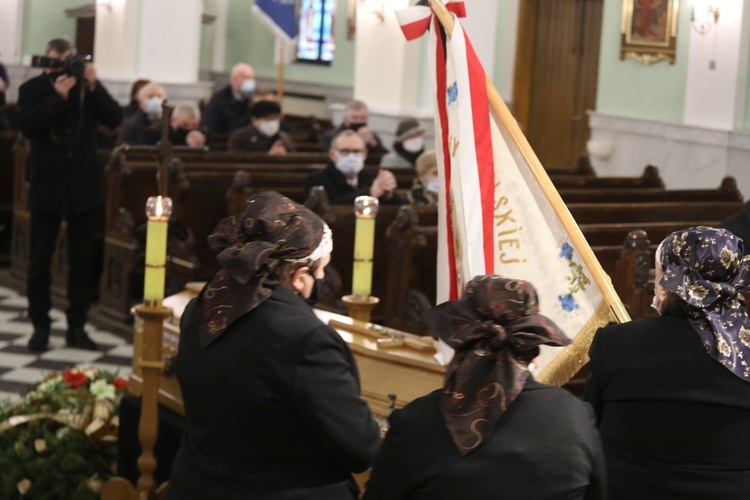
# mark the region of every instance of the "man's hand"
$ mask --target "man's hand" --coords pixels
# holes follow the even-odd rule
[[[86,63],[84,69],[84,74],[83,76],[89,91],[93,91],[96,87],[97,79],[96,69],[92,63]]]
[[[277,139],[270,148],[268,152],[269,155],[287,155],[287,150],[282,140],[281,139]]]
[[[372,130],[367,127],[362,127],[357,130],[357,132],[360,136],[367,145],[372,147],[377,146],[378,142]]]
[[[64,74],[57,77],[55,81],[54,88],[57,93],[63,100],[67,100],[69,93],[70,89],[76,85],[77,81],[75,77],[65,74]]]
[[[380,169],[371,186],[370,191],[370,195],[377,198],[381,198],[390,199],[397,187],[397,182],[392,172],[388,170]]]
[[[199,130],[192,130],[187,134],[186,139],[186,144],[190,147],[196,148],[201,147],[205,144],[206,140],[206,136]]]
[[[6,91],[6,87],[5,82],[1,77],[0,80],[0,92],[4,92]]]

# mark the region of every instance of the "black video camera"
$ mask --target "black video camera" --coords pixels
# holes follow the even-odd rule
[[[49,68],[55,70],[59,70],[71,76],[81,79],[84,73],[85,65],[93,60],[90,55],[78,55],[74,54],[68,56],[63,60],[52,57],[37,55],[32,56],[31,66],[39,68]]]

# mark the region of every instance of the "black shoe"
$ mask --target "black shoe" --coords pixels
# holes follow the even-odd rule
[[[88,350],[98,350],[97,344],[89,338],[83,327],[69,327],[66,333],[66,345],[69,347]]]
[[[27,345],[29,350],[35,352],[43,352],[47,349],[50,332],[50,326],[46,325],[34,324],[34,332]]]

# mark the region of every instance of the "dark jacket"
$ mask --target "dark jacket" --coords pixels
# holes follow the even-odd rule
[[[19,90],[19,108],[18,125],[23,134],[31,140],[29,202],[29,210],[50,213],[81,213],[104,205],[103,171],[97,160],[96,124],[99,123],[111,128],[117,127],[122,121],[122,109],[99,81],[92,92],[86,90],[82,108],[79,89],[85,84],[81,82],[71,89],[67,100],[63,100],[55,91],[50,75],[44,73],[22,84]]]
[[[161,119],[151,120],[148,116],[142,109],[138,109],[134,114],[124,120],[116,141],[118,144],[125,143],[135,145],[153,145],[158,142],[161,134]]]
[[[750,384],[741,380],[708,355],[698,335],[686,318],[656,317],[607,327],[598,331],[590,348],[591,365],[584,398],[593,405],[597,415],[609,473],[610,499],[624,499],[737,500],[750,499]]]
[[[394,411],[389,420],[391,427],[373,467],[370,481],[366,485],[364,499],[370,500],[421,499],[440,500],[504,499],[513,500],[553,499],[558,500],[604,498],[605,480],[603,457],[592,410],[565,390],[544,385],[530,379],[524,389],[497,422],[494,431],[486,442],[472,453],[462,457],[450,437],[440,410],[442,390],[436,391],[407,405],[404,409]]]
[[[350,473],[367,470],[379,447],[379,430],[366,403],[361,399],[357,367],[349,348],[337,333],[319,320],[304,300],[285,287],[278,287],[269,299],[239,319],[205,350],[200,347],[196,325],[192,322],[197,300],[189,303],[183,314],[176,372],[185,404],[186,431],[183,444],[175,459],[167,495],[172,499],[354,499],[357,489]]]
[[[739,212],[727,218],[721,223],[721,227],[727,229],[744,240],[745,244],[745,251],[747,252],[750,248],[750,201],[747,201],[743,206],[742,211]]]
[[[333,138],[339,133],[349,128],[342,123],[338,128],[326,132],[321,135],[321,147],[324,152],[329,152]],[[367,145],[368,153],[385,154],[389,152],[389,150],[383,146],[382,141],[378,134],[373,131],[373,135],[377,142],[378,143],[374,146]]]
[[[346,178],[336,167],[330,160],[325,169],[309,175],[305,183],[305,197],[306,199],[311,188],[318,185],[322,185],[325,189],[328,195],[331,204],[352,204],[357,196],[370,195],[370,188],[377,175],[376,171],[364,169],[359,172],[357,186],[354,187],[347,183]],[[390,199],[381,198],[379,203],[390,204],[402,204],[407,201],[395,192]]]
[[[230,134],[227,147],[227,151],[242,151],[263,153],[268,152],[276,140],[281,139],[286,148],[287,152],[293,152],[295,149],[294,141],[287,133],[280,131],[275,135],[271,137],[266,136],[256,129],[251,123],[245,127],[236,130]]]
[[[235,98],[230,85],[227,85],[212,96],[205,110],[204,124],[210,133],[228,133],[245,126],[250,122],[249,98],[238,100]]]

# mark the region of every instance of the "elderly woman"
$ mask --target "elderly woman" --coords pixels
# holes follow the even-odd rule
[[[551,320],[539,314],[536,291],[530,283],[489,275],[475,278],[469,282],[462,300],[443,303],[429,313],[427,319],[431,332],[456,350],[448,367],[444,387],[392,413],[389,430],[366,487],[365,499],[569,499],[600,498],[604,488],[602,453],[591,408],[564,390],[535,382],[529,371],[529,365],[538,354],[540,345],[564,346],[570,342]]]
[[[185,404],[186,430],[184,440],[174,462],[167,497],[173,499],[356,499],[358,490],[351,473],[367,470],[380,445],[379,430],[365,402],[360,399],[357,368],[348,346],[333,329],[319,321],[305,300],[312,294],[316,277],[321,279],[332,248],[331,231],[317,215],[277,193],[267,192],[249,198],[241,214],[223,220],[209,240],[221,266],[196,298],[190,302],[183,313],[176,371]]]
[[[597,333],[590,349],[591,365],[584,397],[596,410],[609,473],[610,499],[636,499],[750,499],[750,323],[739,294],[747,291],[750,280],[750,256],[744,256],[742,241],[727,230],[696,226],[672,233],[659,246],[656,256],[656,280],[654,305],[660,316],[607,327]]]
[[[436,154],[435,150],[424,151],[417,159],[415,167],[416,171],[416,176],[413,181],[412,186],[408,194],[409,203],[416,206],[436,206],[438,201],[439,185],[438,171]]]

